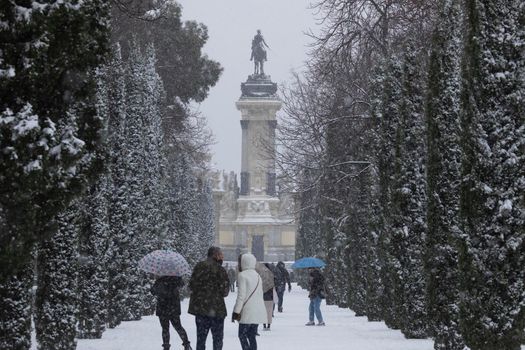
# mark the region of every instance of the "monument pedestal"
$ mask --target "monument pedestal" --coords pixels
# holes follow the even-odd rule
[[[242,96],[236,103],[237,108],[241,113],[242,145],[241,174],[241,183],[239,195],[235,205],[235,218],[222,212],[219,221],[219,232],[218,243],[223,250],[226,260],[236,260],[239,253],[252,252],[259,261],[265,261],[294,260],[296,227],[294,222],[293,211],[289,207],[290,201],[283,202],[276,191],[275,154],[275,130],[277,125],[276,114],[283,104],[277,95],[277,85],[271,81],[271,77],[264,75],[251,75],[246,82],[241,84]]]

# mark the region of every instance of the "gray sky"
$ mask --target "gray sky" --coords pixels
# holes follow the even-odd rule
[[[198,108],[207,119],[216,139],[216,144],[212,147],[214,168],[240,172],[241,143],[240,114],[234,105],[240,96],[240,85],[253,70],[253,63],[249,61],[251,50],[251,41],[257,29],[261,29],[263,36],[272,50],[268,50],[268,60],[265,65],[265,73],[270,75],[273,81],[280,84],[289,79],[291,70],[301,71],[307,56],[310,39],[303,33],[311,29],[315,30],[316,24],[313,11],[309,9],[310,0],[178,0],[183,6],[183,20],[195,20],[208,26],[209,40],[203,50],[209,57],[221,63],[224,70],[216,86],[212,88],[208,97]]]

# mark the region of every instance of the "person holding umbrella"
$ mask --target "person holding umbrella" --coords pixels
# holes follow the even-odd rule
[[[190,269],[189,265],[181,254],[168,250],[157,250],[148,254],[139,261],[139,268],[154,275],[158,276],[154,284],[151,288],[151,293],[157,298],[156,309],[156,314],[159,318],[162,330],[163,350],[168,350],[170,347],[170,338],[169,327],[170,321],[183,342],[184,350],[192,350],[187,334],[181,323],[180,317],[181,313],[180,298],[179,290],[184,284],[181,276],[185,275],[189,275]]]
[[[324,277],[319,268],[324,267],[326,264],[320,259],[313,257],[305,257],[294,262],[291,268],[298,269],[308,268],[309,274],[309,281],[308,285],[310,302],[309,309],[309,322],[306,323],[306,326],[311,326],[315,325],[314,318],[314,314],[318,321],[318,326],[325,326],[320,307],[322,301],[325,297]]]
[[[272,322],[273,317],[274,301],[274,285],[275,277],[271,265],[268,263],[263,263],[260,269],[256,269],[263,281],[263,298],[267,314],[267,323],[263,323],[263,330],[270,331],[270,327]],[[266,273],[268,276],[267,278],[274,283],[269,283],[265,286],[265,277],[263,277]],[[265,266],[266,270],[262,270]]]
[[[321,302],[325,298],[324,281],[324,277],[321,273],[319,268],[308,268],[310,276],[309,279],[309,296],[310,300],[309,311],[309,322],[306,323],[307,326],[315,325],[314,318],[314,314],[318,321],[318,326],[325,326],[320,308]]]
[[[163,350],[169,350],[170,346],[170,341],[169,324],[171,323],[177,332],[183,342],[184,350],[192,350],[187,334],[181,323],[180,317],[181,311],[179,290],[184,284],[182,278],[177,276],[160,276],[155,282],[151,289],[152,294],[156,296],[157,300],[156,309],[156,314],[159,318],[160,323],[162,328]]]

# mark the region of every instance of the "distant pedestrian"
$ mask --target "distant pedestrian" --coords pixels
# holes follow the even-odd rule
[[[305,325],[310,326],[315,325],[314,318],[314,314],[318,321],[318,326],[325,326],[320,308],[321,302],[325,298],[324,277],[318,268],[309,268],[309,296],[310,300],[309,311],[309,322]]]
[[[179,290],[184,284],[184,283],[181,277],[171,276],[160,276],[155,282],[151,289],[152,294],[156,296],[157,301],[156,308],[156,314],[159,318],[162,329],[163,349],[168,350],[170,347],[170,334],[169,329],[170,321],[183,342],[184,350],[191,350],[190,342],[186,332],[181,323],[180,319],[181,311]]]
[[[281,261],[279,261],[275,269],[275,287],[278,298],[278,312],[283,312],[283,303],[284,293],[286,288],[286,284],[288,284],[288,292],[292,291],[291,290],[290,276],[288,270],[286,269],[285,264]]]
[[[274,301],[274,288],[269,289],[263,293],[263,298],[267,314],[267,323],[263,324],[263,329],[266,331],[270,331],[270,327],[272,322],[273,317]],[[272,275],[275,268],[271,264],[267,263],[263,264],[271,271],[272,271]]]
[[[210,330],[213,338],[213,350],[221,350],[223,346],[224,328],[224,320],[227,315],[226,305],[224,299],[229,293],[229,279],[226,270],[222,267],[223,259],[223,254],[219,247],[211,247],[208,251],[208,259],[198,263],[195,267],[192,274],[189,285],[191,293],[188,313],[195,315],[197,334],[197,341],[196,350],[205,350],[206,346],[206,339]]]
[[[232,268],[234,267],[230,267],[227,269],[230,285],[230,292],[235,292],[236,275],[237,275],[236,269]]]
[[[256,350],[257,346],[256,337],[258,324],[267,322],[267,315],[263,300],[263,294],[262,279],[255,270],[256,264],[256,257],[252,254],[244,254],[239,257],[239,273],[237,278],[238,284],[238,288],[237,297],[232,316],[232,322],[239,321],[239,325],[238,336],[243,350]]]

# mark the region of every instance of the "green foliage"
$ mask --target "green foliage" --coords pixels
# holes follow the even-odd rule
[[[524,185],[522,180],[525,175],[525,131],[523,122],[524,108],[524,69],[523,45],[525,34],[523,27],[523,4],[518,1],[479,1],[467,0],[466,5],[466,14],[467,29],[462,76],[461,115],[462,136],[461,141],[463,178],[460,203],[461,237],[459,260],[461,279],[460,323],[465,342],[472,350],[518,349],[525,322],[525,299],[524,272],[525,258]]]
[[[425,154],[423,107],[423,84],[420,63],[416,58],[418,54],[413,45],[408,44],[403,55],[401,99],[399,109],[399,124],[397,125],[395,151],[393,179],[391,186],[392,200],[392,227],[392,256],[394,260],[396,272],[401,281],[395,293],[401,298],[402,310],[402,320],[401,329],[407,338],[423,338],[427,336],[426,326],[427,322],[424,296],[423,292],[425,288],[423,276],[422,246],[426,231],[425,215],[426,205],[426,183],[423,165]]]
[[[401,77],[401,70],[396,58],[391,58],[382,77],[383,89],[379,104],[376,110],[377,121],[376,126],[377,151],[375,161],[377,165],[378,179],[378,201],[380,214],[379,219],[379,250],[378,255],[381,262],[381,280],[384,286],[384,292],[381,298],[381,307],[383,311],[383,318],[387,326],[397,330],[401,327],[402,303],[400,299],[402,293],[399,266],[395,258],[396,254],[394,237],[390,228],[392,224],[392,184],[393,180],[392,167],[394,163],[395,138],[397,125],[399,125],[399,107],[398,102],[401,97],[400,85]]]
[[[202,49],[208,38],[208,34],[206,26],[193,21],[182,22],[180,5],[172,1],[167,1],[159,7],[158,11],[146,15],[148,7],[152,7],[151,1],[134,0],[128,2],[129,6],[143,5],[136,11],[141,14],[135,17],[121,11],[115,7],[112,13],[113,17],[112,40],[122,46],[124,57],[129,54],[131,40],[137,40],[142,47],[150,44],[154,46],[157,60],[156,65],[157,71],[161,77],[166,93],[166,103],[172,107],[166,111],[176,124],[167,126],[169,130],[181,127],[182,120],[180,114],[182,105],[192,101],[201,102],[206,98],[210,88],[215,85],[222,71],[220,64],[210,59],[202,53]]]
[[[33,267],[30,263],[16,274],[11,276],[8,281],[0,284],[0,310],[3,310],[0,314],[0,348],[4,349],[23,350],[29,350],[31,346],[31,304],[33,295],[32,291],[33,279]]]
[[[434,346],[435,350],[463,350],[464,346],[459,327],[458,305],[459,301],[459,278],[457,250],[460,170],[460,159],[459,138],[460,134],[459,107],[460,75],[460,25],[461,17],[459,0],[443,0],[441,4],[439,19],[433,34],[432,49],[429,66],[428,91],[426,105],[427,145],[428,152],[427,161],[427,194],[428,198],[427,219],[427,236],[425,241],[426,299],[430,328],[435,340]]]
[[[107,52],[108,32],[107,20],[109,7],[105,1],[76,2],[72,1],[49,1],[41,6],[32,7],[28,1],[4,2],[0,5],[0,19],[3,24],[0,29],[2,59],[0,63],[0,187],[0,204],[6,216],[6,226],[0,237],[0,280],[6,279],[18,265],[29,261],[32,246],[54,231],[47,223],[66,206],[69,200],[82,189],[86,177],[98,171],[98,162],[91,156],[99,144],[102,121],[97,115],[91,101],[94,91],[93,69],[102,63]]]
[[[78,338],[101,338],[106,328],[106,321],[108,317],[107,295],[108,291],[108,267],[110,263],[108,254],[112,247],[109,237],[108,212],[108,184],[107,177],[103,176],[100,180],[91,186],[84,199],[79,211],[80,219],[79,235],[78,298]]]
[[[57,216],[57,230],[52,237],[39,244],[37,255],[37,287],[35,303],[35,329],[39,349],[46,350],[68,350],[76,348],[76,340],[77,320],[76,316],[78,308],[77,290],[78,286],[78,233],[79,229],[77,221],[79,207],[75,204]]]

